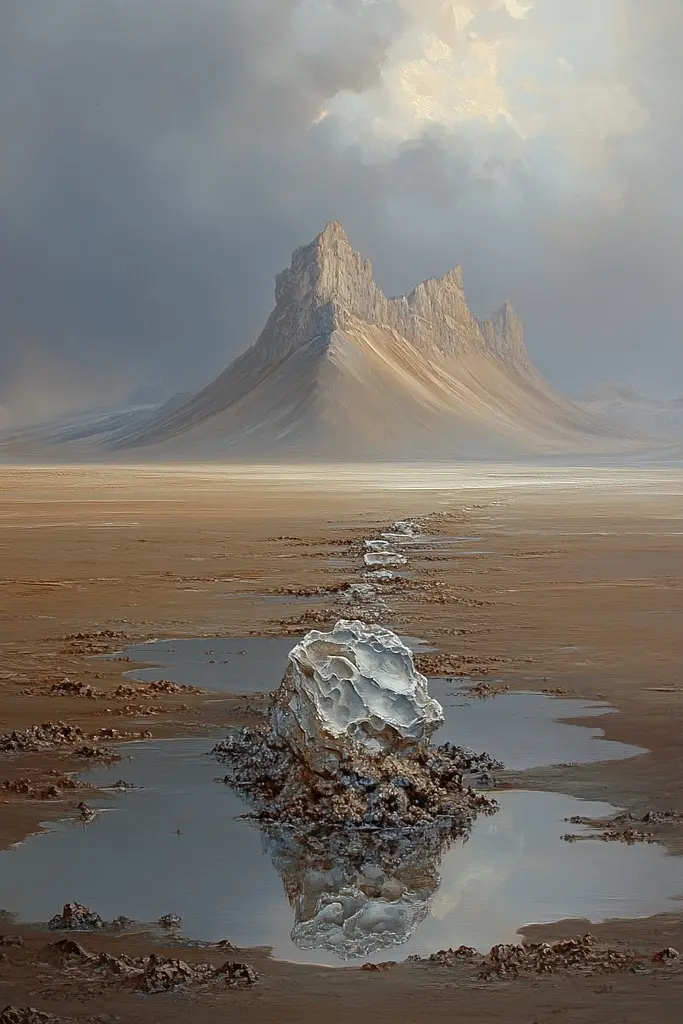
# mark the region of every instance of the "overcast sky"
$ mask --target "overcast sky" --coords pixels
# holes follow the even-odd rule
[[[341,219],[353,245],[372,258],[377,280],[391,294],[462,263],[469,304],[482,317],[509,298],[524,320],[531,357],[556,385],[573,394],[627,374],[651,393],[683,394],[683,0],[160,0],[2,0],[0,15],[0,401],[28,417],[115,398],[143,383],[165,391],[198,387],[255,339],[272,305],[274,275],[329,219]]]

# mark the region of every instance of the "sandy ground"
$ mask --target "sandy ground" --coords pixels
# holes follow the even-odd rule
[[[275,604],[262,596],[282,587],[309,589],[359,577],[358,542],[401,516],[441,514],[430,521],[435,532],[481,537],[482,555],[411,560],[422,589],[414,599],[392,596],[395,626],[438,643],[444,671],[498,679],[517,689],[561,688],[576,696],[606,698],[621,711],[600,721],[608,737],[646,747],[650,753],[625,762],[527,773],[520,783],[602,800],[638,812],[683,809],[683,737],[680,623],[683,592],[683,473],[672,469],[642,471],[495,469],[307,467],[296,468],[134,467],[0,467],[0,732],[57,719],[87,730],[133,728],[119,700],[49,696],[49,686],[67,676],[111,693],[131,665],[88,658],[150,637],[300,633],[310,626],[307,610],[328,622],[341,610],[326,598]],[[270,960],[263,951],[243,951],[237,956],[258,968],[262,980],[252,991],[140,999],[103,985],[78,987],[40,952],[55,936],[0,921],[0,931],[23,935],[25,945],[0,949],[0,1004],[32,1005],[77,1020],[174,1021],[300,1021],[452,1021],[561,1023],[682,1021],[683,970],[486,982],[473,980],[464,969],[407,964],[382,973],[298,967]],[[226,722],[227,705],[208,704],[203,696],[160,695],[153,702],[164,710],[147,721],[153,736],[190,734]],[[18,841],[50,816],[75,816],[78,793],[47,801],[0,790],[0,845]],[[590,927],[604,941],[648,952],[670,945],[683,952],[683,913]],[[83,762],[57,750],[0,758],[0,783],[28,777],[38,790],[59,774],[83,768]],[[84,938],[87,948],[137,954],[159,948],[151,935],[100,936]],[[527,930],[533,940],[572,936],[590,930],[585,921]],[[668,825],[655,830],[672,853],[683,853],[683,828]],[[182,950],[183,959],[222,959],[219,954]],[[246,712],[237,698],[229,716],[238,721]],[[343,559],[345,565],[329,567],[330,555]]]

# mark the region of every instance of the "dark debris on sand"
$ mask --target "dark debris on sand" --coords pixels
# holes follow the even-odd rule
[[[646,973],[657,967],[681,967],[681,959],[678,951],[668,948],[649,954],[642,954],[630,949],[619,949],[601,944],[592,934],[551,943],[499,944],[493,947],[486,956],[469,947],[461,946],[456,949],[442,950],[423,959],[419,956],[408,958],[413,962],[449,967],[464,964],[482,980],[511,979],[542,974],[575,973],[579,974],[612,973]]]
[[[107,953],[90,953],[83,947],[72,940],[61,940],[48,946],[46,951],[58,957],[66,972],[90,977],[94,976],[149,995],[206,986],[216,986],[231,988],[249,988],[258,982],[258,973],[247,964],[229,960],[217,966],[207,963],[188,963],[179,959],[154,953],[133,958],[123,953],[117,956]]]
[[[221,781],[242,792],[254,808],[251,816],[264,823],[277,823],[306,831],[318,827],[380,829],[423,827],[439,822],[459,833],[468,832],[478,812],[493,813],[498,809],[496,801],[472,788],[466,778],[501,769],[503,765],[487,754],[479,754],[447,744],[437,747],[425,747],[409,757],[394,753],[373,757],[357,751],[352,755],[340,755],[331,771],[319,774],[297,757],[292,749],[266,724],[231,730],[227,738],[215,747],[212,753],[231,770]]]

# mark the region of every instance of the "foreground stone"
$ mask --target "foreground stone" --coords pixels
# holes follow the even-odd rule
[[[214,749],[215,756],[229,768],[222,781],[243,793],[263,831],[264,843],[283,882],[295,916],[291,940],[302,949],[325,948],[343,960],[362,957],[406,942],[428,913],[439,882],[439,863],[450,843],[468,834],[478,813],[495,813],[497,803],[471,786],[472,781],[504,766],[490,756],[448,745],[430,746],[430,737],[443,719],[443,709],[428,693],[427,679],[415,670],[412,652],[391,630],[357,621],[340,620],[329,633],[313,631],[291,650],[282,686],[273,694],[269,723],[233,730]]]
[[[339,755],[356,749],[370,755],[411,750],[425,744],[444,719],[443,709],[428,693],[427,679],[415,669],[412,652],[393,632],[380,626],[367,626],[359,621],[340,620],[330,632],[312,631],[290,652],[287,669],[281,687],[275,694],[272,724],[275,734],[300,753],[303,759],[312,764],[329,752]]]
[[[504,767],[487,754],[479,755],[447,744],[431,748],[428,738],[443,720],[442,707],[429,696],[426,678],[415,670],[412,653],[392,631],[342,619],[329,633],[313,631],[293,648],[282,684],[274,694],[270,725],[233,729],[213,753],[231,769],[223,781],[246,793],[258,820],[309,829],[324,826],[347,828],[420,828],[438,821],[445,829],[462,834],[470,828],[478,810],[495,811],[496,802],[473,790],[464,778]]]

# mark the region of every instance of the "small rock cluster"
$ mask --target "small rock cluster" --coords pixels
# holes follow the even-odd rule
[[[600,944],[593,935],[588,934],[578,937],[553,943],[501,944],[494,946],[486,956],[469,947],[461,946],[456,949],[442,950],[426,958],[410,957],[413,962],[426,962],[450,968],[461,962],[471,965],[481,979],[509,979],[536,974],[551,974],[565,972],[589,973],[636,972],[646,970],[647,963],[664,964],[679,964],[680,957],[677,951],[670,948],[653,953],[648,957],[631,950],[621,950]]]
[[[477,699],[487,699],[507,693],[510,688],[506,685],[496,685],[481,681],[467,688],[467,695],[472,698]]]
[[[678,825],[683,822],[683,813],[671,810],[649,811],[642,815],[626,812],[608,820],[591,819],[581,816],[575,816],[565,819],[568,823],[597,827],[602,830],[587,835],[570,833],[563,835],[563,840],[567,842],[589,841],[622,842],[631,845],[642,842],[653,843],[657,842],[654,832],[634,828],[632,824],[643,824],[651,826]]]
[[[139,698],[149,695],[165,694],[169,695],[190,694],[202,694],[208,692],[200,688],[186,684],[179,684],[166,680],[158,680],[143,684],[135,685],[122,684],[113,692],[113,696],[118,699],[126,699]]]
[[[61,914],[55,915],[48,923],[48,929],[56,931],[123,931],[133,926],[135,922],[127,917],[121,916],[109,922],[102,919],[100,915],[78,902],[71,902],[64,905]],[[171,913],[161,917],[157,923],[166,930],[172,930],[180,927],[182,920],[178,915]],[[69,939],[63,941],[68,944]]]
[[[104,929],[107,925],[100,916],[83,905],[76,902],[71,902],[64,905],[62,913],[53,917],[48,923],[48,928],[52,930],[66,930],[89,931]]]
[[[50,686],[49,693],[53,696],[62,696],[83,698],[95,700],[100,694],[94,687],[81,681],[72,681],[66,678],[61,681],[54,683]]]
[[[129,639],[128,635],[124,632],[111,630],[107,629],[90,633],[79,632],[67,635],[61,638],[63,641],[77,641],[79,642],[97,640],[124,639]]]
[[[22,731],[14,730],[9,733],[0,733],[0,752],[6,753],[44,751],[58,746],[75,747],[86,740],[86,736],[79,727],[68,725],[62,722],[46,722]]]
[[[47,950],[58,955],[65,964],[132,986],[134,990],[148,994],[154,994],[217,984],[231,988],[252,987],[258,980],[258,973],[247,964],[228,960],[219,966],[206,963],[191,964],[176,958],[170,958],[154,953],[140,957],[131,957],[125,954],[117,956],[106,953],[92,954],[72,940],[62,940],[49,946]]]
[[[633,823],[641,823],[651,825],[673,825],[683,823],[683,812],[667,810],[663,811],[647,811],[642,817],[631,812],[626,812],[611,819],[602,821],[581,816],[574,816],[564,820],[574,824],[593,825],[599,824],[606,829],[612,829]]]
[[[68,750],[73,756],[97,760],[116,761],[120,759],[119,755],[109,749],[97,746],[94,742],[107,741],[115,741],[135,738],[143,739],[152,737],[150,732],[122,733],[113,728],[104,728],[88,735],[79,727],[60,722],[45,722],[22,731],[17,730],[0,734],[0,753],[12,754],[17,753],[41,752],[61,747]]]
[[[168,930],[173,930],[181,927],[182,921],[179,915],[172,913],[164,915],[158,920],[158,924]]]
[[[46,693],[51,696],[79,698],[92,700],[110,698],[118,700],[148,699],[156,695],[202,694],[206,691],[194,686],[183,684],[177,684],[167,680],[160,680],[138,685],[121,684],[112,692],[98,689],[90,684],[65,678],[50,684]]]
[[[570,843],[585,841],[616,842],[622,842],[628,845],[634,845],[637,843],[656,843],[657,841],[651,832],[643,832],[630,828],[622,830],[606,830],[589,834],[577,834],[569,833],[562,836],[563,840]]]
[[[0,1024],[71,1024],[66,1018],[58,1017],[50,1013],[40,1011],[32,1007],[20,1007],[9,1005],[0,1013]]]
[[[502,764],[487,754],[477,754],[448,744],[438,747],[428,747],[407,758],[393,753],[379,758],[359,755],[342,759],[334,776],[314,773],[266,724],[233,730],[213,751],[216,757],[230,767],[230,773],[220,780],[242,792],[254,807],[253,817],[263,822],[275,822],[303,829],[317,826],[390,828],[421,826],[449,818],[454,830],[465,831],[472,825],[477,812],[494,813],[498,803],[466,784],[465,777],[503,768]]]
[[[86,784],[69,776],[56,774],[52,781],[41,784],[36,783],[33,779],[24,777],[17,779],[0,781],[0,792],[10,793],[28,797],[32,799],[46,800],[59,799],[64,796],[64,791],[70,791],[87,788]]]

